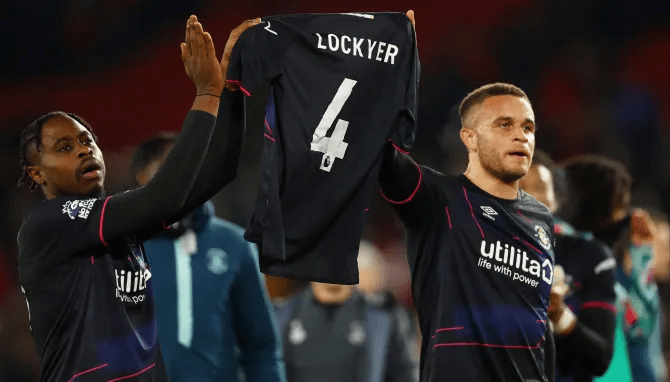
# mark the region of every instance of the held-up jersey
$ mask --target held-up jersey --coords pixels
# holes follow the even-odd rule
[[[416,99],[420,69],[413,27],[405,15],[400,13],[371,13],[367,14],[316,14],[268,17],[242,35],[234,48],[227,78],[248,95],[262,85],[270,82],[264,130],[266,145],[261,167],[261,185],[256,205],[245,235],[248,240],[259,243],[261,251],[261,268],[264,273],[333,283],[354,284],[358,282],[357,252],[364,221],[364,213],[371,199],[381,161],[382,149],[389,139],[405,150],[413,143],[417,103]]]
[[[547,329],[547,311],[553,274],[553,223],[550,213],[545,207],[522,190],[514,201],[497,198],[478,188],[463,175],[456,176],[441,174],[424,167],[408,166],[397,170],[393,178],[379,177],[384,191],[393,191],[394,180],[402,183],[398,172],[419,172],[418,184],[410,198],[393,202],[407,230],[407,254],[411,272],[413,294],[422,333],[421,381],[545,381],[545,345]]]
[[[132,235],[126,235],[106,244],[102,234],[102,224],[107,199],[93,198],[61,197],[41,202],[24,222],[19,233],[19,274],[21,284],[27,299],[35,345],[42,362],[41,381],[114,381],[132,378],[133,381],[166,381],[165,368],[160,351],[154,317],[151,271],[141,243]]]

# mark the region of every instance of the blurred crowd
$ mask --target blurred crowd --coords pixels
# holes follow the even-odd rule
[[[670,356],[670,203],[670,3],[658,1],[494,0],[483,5],[470,2],[435,4],[429,1],[402,2],[342,1],[335,4],[263,0],[241,3],[195,1],[167,2],[152,0],[113,2],[72,0],[59,2],[5,2],[0,5],[0,14],[26,14],[32,22],[25,35],[37,47],[25,50],[22,39],[9,38],[2,50],[15,53],[0,74],[0,223],[4,232],[0,239],[0,381],[34,381],[39,377],[39,365],[28,327],[28,312],[18,284],[16,236],[25,210],[41,198],[40,193],[14,187],[20,175],[18,149],[20,129],[38,116],[55,109],[78,113],[92,124],[105,154],[108,192],[117,192],[130,186],[129,156],[140,141],[159,132],[173,132],[179,127],[193,95],[183,72],[177,47],[186,14],[197,13],[211,32],[216,44],[222,44],[234,25],[251,17],[286,13],[405,10],[411,6],[416,12],[418,41],[423,73],[419,101],[419,126],[413,156],[419,163],[452,174],[463,171],[468,157],[459,137],[457,102],[471,90],[485,83],[500,81],[516,84],[527,92],[536,112],[538,148],[550,153],[559,165],[578,155],[593,154],[616,160],[632,175],[630,205],[642,218],[632,220],[631,232],[639,232],[640,219],[644,220],[644,243],[651,248],[643,273],[657,289],[659,308],[648,337],[658,341],[663,353],[651,361],[661,381]],[[376,197],[368,212],[360,262],[362,271],[360,288],[364,294],[382,295],[407,312],[410,350],[418,358],[418,329],[414,321],[403,228],[382,197]],[[265,96],[261,91],[249,100],[247,136],[238,178],[213,199],[218,216],[245,227],[256,196],[262,140],[262,118]],[[319,289],[300,282],[266,277],[268,291],[281,310],[282,302],[308,288]],[[25,18],[12,18],[3,22],[8,30],[24,29]]]

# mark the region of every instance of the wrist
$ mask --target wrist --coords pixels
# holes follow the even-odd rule
[[[223,85],[219,86],[208,86],[200,88],[196,88],[196,96],[207,95],[213,95],[217,97],[219,97],[222,92],[223,88]]]
[[[556,319],[551,321],[554,333],[557,335],[567,335],[571,333],[574,329],[578,321],[576,316],[569,308],[565,308],[556,318]]]

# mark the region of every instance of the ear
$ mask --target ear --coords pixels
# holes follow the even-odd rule
[[[476,152],[477,144],[477,134],[473,129],[464,127],[460,131],[460,135],[461,139],[466,147],[468,151]]]
[[[45,185],[46,183],[46,179],[44,175],[44,173],[38,165],[32,165],[25,168],[28,174],[32,180],[34,182],[38,185]]]

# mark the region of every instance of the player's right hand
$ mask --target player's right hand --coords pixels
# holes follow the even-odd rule
[[[220,69],[225,83],[229,64],[232,53],[233,48],[236,42],[241,35],[245,31],[251,27],[257,25],[261,22],[261,18],[255,18],[257,19],[247,20],[231,31],[228,41],[226,43],[220,64]],[[226,82],[225,84],[226,88],[233,91],[238,89],[235,85]]]
[[[184,65],[186,73],[196,86],[197,94],[209,94],[217,96],[221,93],[224,84],[224,80],[217,60],[213,42],[209,33],[203,31],[202,25],[197,20],[196,15],[191,15],[187,22],[186,31],[185,42],[181,44],[181,55]]]

